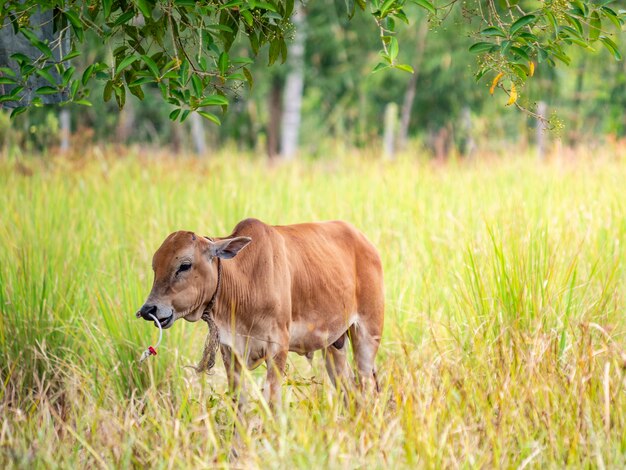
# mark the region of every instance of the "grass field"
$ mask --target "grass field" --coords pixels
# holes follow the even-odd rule
[[[626,464],[625,328],[626,288],[626,161],[598,157],[595,161],[538,163],[530,158],[436,167],[409,161],[389,163],[346,157],[337,162],[308,162],[269,168],[263,160],[222,155],[209,161],[131,156],[110,158],[94,155],[88,159],[14,162],[0,160],[0,468],[148,468],[442,468],[503,468],[622,467]],[[358,226],[382,252],[386,285],[386,327],[377,363],[383,392],[366,403],[344,405],[325,376],[320,356],[311,367],[302,357],[290,356],[282,410],[272,417],[261,399],[254,399],[242,420],[236,422],[220,362],[213,376],[199,376],[187,366],[199,360],[207,326],[180,322],[166,332],[158,355],[140,368],[136,362],[143,349],[157,339],[154,327],[133,317],[152,286],[151,255],[169,232],[184,228],[208,235],[227,235],[239,219],[252,216],[276,224],[343,218]],[[263,369],[249,375],[252,397],[258,397]],[[233,440],[233,422],[241,436]]]

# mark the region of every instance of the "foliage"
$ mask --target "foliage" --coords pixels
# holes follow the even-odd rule
[[[532,159],[506,159],[486,164],[433,167],[405,160],[388,165],[358,157],[268,168],[261,158],[233,160],[229,152],[209,161],[87,154],[81,159],[0,161],[0,314],[0,415],[2,419],[1,467],[173,467],[235,466],[249,468],[375,468],[522,467],[624,467],[626,427],[623,357],[624,340],[626,215],[623,193],[626,165],[610,150],[608,159],[539,165]],[[378,364],[383,393],[363,407],[352,396],[347,407],[333,391],[317,355],[313,369],[300,356],[290,355],[284,409],[272,420],[259,400],[258,371],[248,378],[253,403],[242,422],[236,422],[221,366],[209,378],[184,366],[195,363],[202,348],[206,325],[179,322],[166,332],[158,356],[139,369],[136,364],[140,352],[158,336],[155,327],[133,316],[151,287],[151,256],[169,231],[185,228],[209,235],[227,234],[237,221],[252,214],[274,224],[342,217],[362,229],[381,251],[386,279],[386,325]],[[234,423],[242,439],[232,438]],[[240,458],[230,457],[234,446]]]
[[[285,60],[292,28],[289,20],[294,7],[294,0],[245,0],[217,1],[167,0],[50,1],[44,2],[9,0],[0,4],[0,22],[27,38],[37,53],[35,58],[20,53],[12,55],[13,67],[2,67],[0,81],[10,91],[0,98],[0,102],[17,103],[12,115],[22,113],[29,107],[43,105],[42,96],[65,92],[74,103],[89,105],[93,99],[88,86],[93,79],[104,81],[102,96],[105,102],[114,97],[119,107],[124,107],[128,92],[143,100],[148,88],[157,88],[162,99],[173,105],[169,118],[184,121],[193,110],[218,125],[221,119],[214,112],[217,107],[227,110],[227,91],[254,84],[249,66],[264,44],[268,44],[268,64]],[[517,90],[533,73],[536,66],[571,61],[568,46],[575,45],[587,49],[602,43],[618,60],[621,55],[606,26],[622,29],[624,14],[615,11],[608,0],[597,3],[587,0],[555,0],[538,4],[533,1],[500,2],[476,0],[462,5],[468,22],[477,24],[476,41],[469,49],[481,56],[477,78],[494,71],[492,89],[499,86],[511,94],[511,105],[516,101]],[[412,67],[400,61],[396,22],[410,23],[406,6],[415,4],[428,13],[433,23],[444,21],[457,1],[440,6],[428,0],[346,0],[344,13],[348,17],[354,15],[357,4],[360,10],[368,9],[377,27],[382,46],[381,59],[374,71],[392,68],[412,72]],[[91,36],[107,47],[107,53],[90,62],[80,74],[69,61],[84,52],[85,40]],[[46,40],[36,33],[41,25],[31,22],[34,12],[49,12],[57,30],[58,40]],[[30,103],[19,101],[32,75],[41,76],[48,83],[34,91],[37,97]],[[238,36],[247,38],[248,48],[240,55],[233,55],[231,48]],[[57,51],[69,34],[72,46],[70,51]]]

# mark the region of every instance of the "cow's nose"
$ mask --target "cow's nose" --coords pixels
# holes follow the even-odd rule
[[[154,320],[149,315],[156,316],[157,309],[156,305],[152,305],[144,304],[140,310],[139,312],[141,317],[145,319],[146,320]]]

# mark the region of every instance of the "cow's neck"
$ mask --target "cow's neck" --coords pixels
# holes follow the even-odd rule
[[[250,263],[243,263],[238,258],[234,258],[222,263],[221,268],[221,284],[217,293],[215,305],[212,312],[213,317],[219,325],[225,325],[231,323],[233,315],[239,311],[246,310],[251,302],[249,290],[247,284],[250,273],[251,267]]]

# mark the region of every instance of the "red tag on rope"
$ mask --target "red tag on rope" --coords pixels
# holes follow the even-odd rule
[[[157,353],[156,350],[151,346],[149,346],[148,351],[149,351],[151,355],[155,355],[156,357]]]

